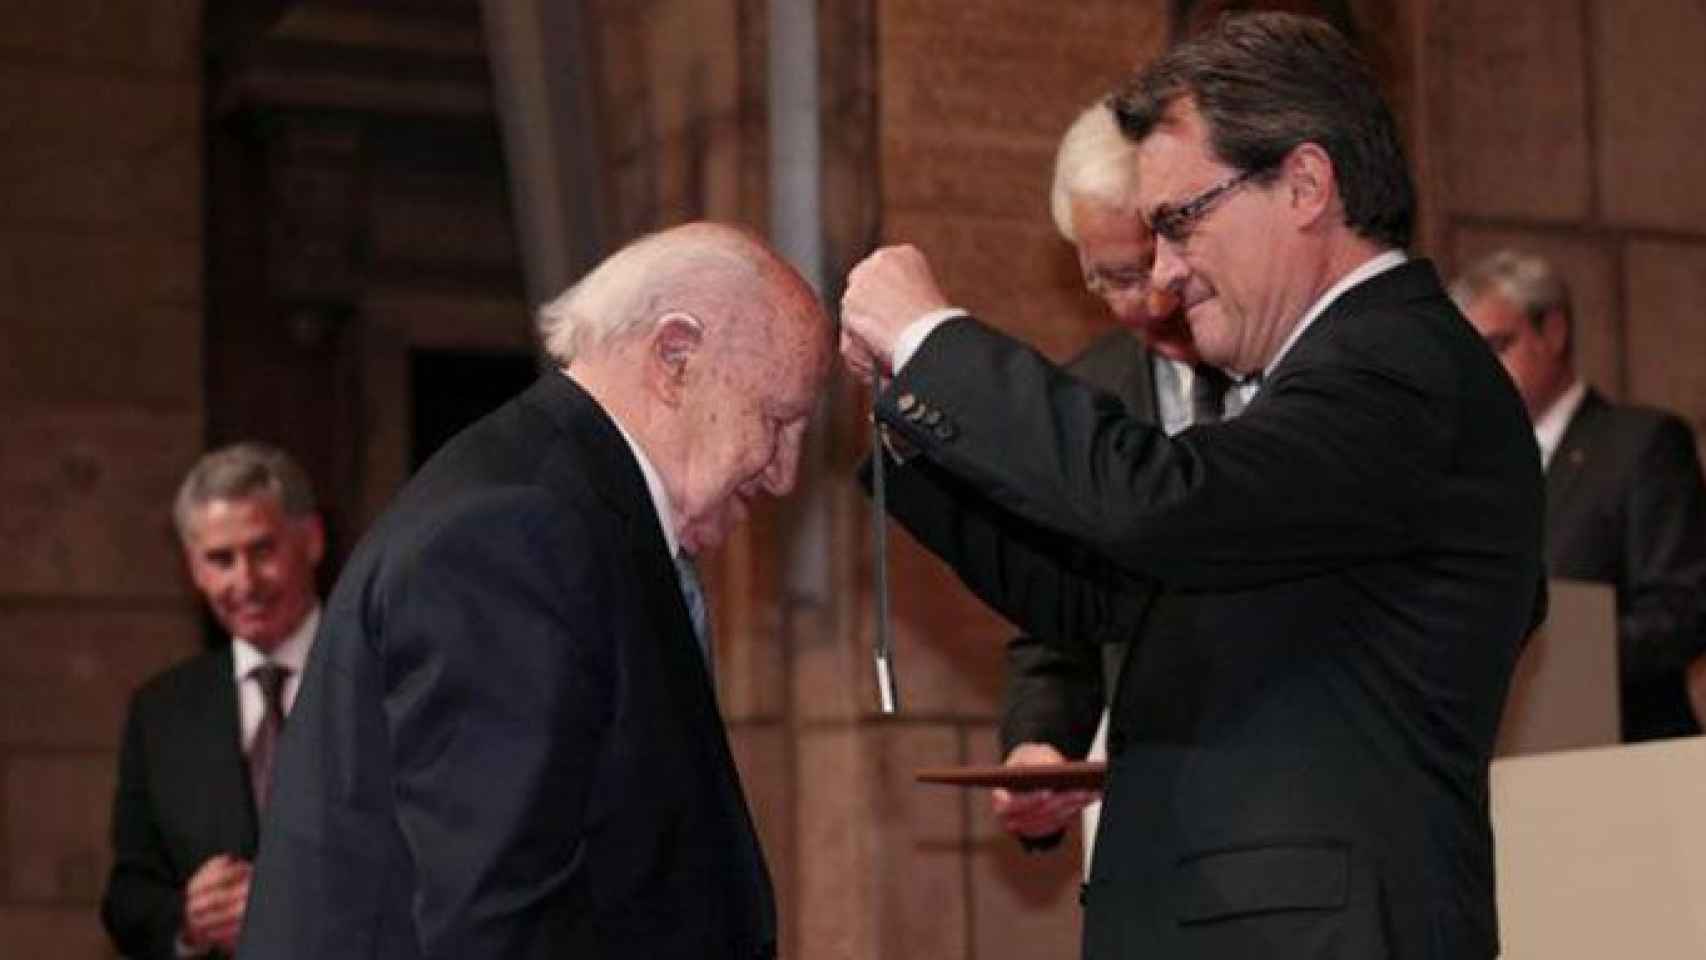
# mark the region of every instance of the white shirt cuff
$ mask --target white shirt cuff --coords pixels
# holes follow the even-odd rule
[[[969,316],[969,311],[958,307],[946,307],[929,312],[911,323],[897,336],[892,359],[892,371],[898,374],[932,332],[943,323],[949,320]]]

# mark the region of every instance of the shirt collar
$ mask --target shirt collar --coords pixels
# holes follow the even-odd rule
[[[1543,467],[1548,465],[1557,449],[1568,426],[1585,398],[1586,384],[1577,378],[1547,409],[1535,422],[1534,431],[1541,455]]]
[[[269,661],[287,667],[294,676],[300,676],[305,668],[321,616],[320,604],[315,603],[295,630],[269,655],[263,653],[244,638],[233,636],[232,641],[234,674],[239,682],[247,678],[254,669]]]
[[[671,558],[677,557],[679,546],[675,530],[675,518],[661,476],[642,448],[616,417],[612,415],[611,419],[633,454],[641,470]]]
[[[1318,319],[1333,302],[1353,287],[1378,275],[1401,265],[1409,259],[1403,250],[1393,249],[1373,256],[1346,274],[1312,305],[1262,372],[1263,379],[1270,375],[1292,348],[1308,327]]]

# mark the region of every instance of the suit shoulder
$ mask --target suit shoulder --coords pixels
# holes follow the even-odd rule
[[[1628,405],[1608,402],[1601,408],[1591,436],[1596,442],[1621,448],[1631,455],[1643,451],[1669,451],[1678,459],[1696,459],[1694,434],[1689,424],[1675,413],[1659,408],[1637,405]]]
[[[138,688],[134,696],[135,709],[158,709],[157,705],[180,704],[220,684],[232,682],[230,645],[225,645],[218,648],[204,651],[179,662],[154,675]]]

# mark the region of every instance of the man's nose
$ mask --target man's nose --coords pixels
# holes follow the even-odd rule
[[[1182,256],[1179,247],[1163,238],[1157,238],[1151,283],[1154,288],[1180,290],[1191,274],[1191,269]]]
[[[253,588],[258,578],[255,564],[253,560],[245,556],[239,555],[233,563],[231,570],[231,586],[241,592],[248,592]]]

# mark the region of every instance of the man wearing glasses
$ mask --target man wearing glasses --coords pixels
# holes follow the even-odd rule
[[[908,247],[880,250],[853,271],[844,300],[842,354],[856,376],[893,375],[876,397],[876,417],[913,454],[889,478],[890,510],[987,602],[1029,631],[1063,639],[1142,629],[1125,662],[1111,712],[1109,785],[1086,899],[1085,957],[1341,957],[1490,958],[1498,955],[1487,766],[1513,662],[1542,608],[1542,480],[1523,407],[1506,374],[1444,293],[1431,264],[1407,258],[1414,198],[1392,118],[1365,66],[1340,35],[1315,19],[1266,13],[1231,17],[1147,67],[1114,102],[1124,132],[1138,145],[1140,206],[1158,238],[1153,284],[1177,295],[1202,358],[1262,385],[1240,418],[1167,437],[1009,338],[948,307],[921,253]],[[1152,603],[1141,583],[1162,584]]]
[[[1131,415],[1173,435],[1186,428],[1236,415],[1248,400],[1249,385],[1234,385],[1224,373],[1201,361],[1181,312],[1155,310],[1150,300],[1155,244],[1138,204],[1136,146],[1121,133],[1110,103],[1100,100],[1082,111],[1062,137],[1056,154],[1049,209],[1060,236],[1075,247],[1087,290],[1102,301],[1120,328],[1100,337],[1065,367],[1076,377],[1117,397]],[[1130,637],[1104,637],[1098,642],[1072,642],[1025,634],[1009,639],[1000,738],[1005,762],[1010,765],[1050,764],[1071,758],[1105,759],[1106,711]],[[1087,864],[1099,812],[1098,793],[1087,790],[993,791],[991,803],[999,824],[1031,850],[1054,848],[1069,823],[1082,812]]]

